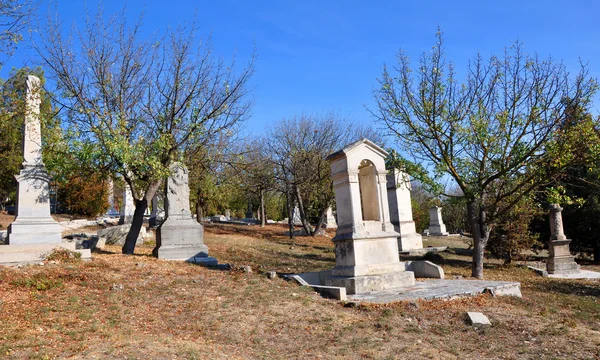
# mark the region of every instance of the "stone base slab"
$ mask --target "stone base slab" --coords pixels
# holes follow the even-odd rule
[[[414,285],[415,281],[413,272],[407,271],[401,271],[392,273],[376,275],[348,277],[342,276],[333,276],[325,280],[325,285],[328,286],[344,287],[347,294],[362,294],[393,289]]]
[[[415,249],[422,249],[423,245],[422,236],[416,233],[411,233],[409,234],[403,234],[398,237],[398,246],[400,251],[407,251]]]
[[[208,247],[203,244],[196,246],[163,246],[153,248],[153,255],[160,259],[164,259],[186,261],[195,262],[195,258],[208,258]]]
[[[348,297],[349,301],[373,303],[388,303],[400,301],[429,300],[439,299],[444,300],[450,300],[458,298],[481,295],[485,293],[489,293],[493,296],[510,296],[521,297],[520,287],[520,283],[516,282],[489,281],[483,280],[428,280],[416,282],[413,286],[368,294],[353,294]]]
[[[574,260],[574,256],[564,256],[558,257],[548,258],[547,265],[547,270],[548,274],[562,274],[577,273],[581,270],[579,266]]]
[[[60,244],[62,240],[61,231],[62,233],[62,226],[51,217],[43,218],[19,218],[19,217],[9,225],[7,233],[7,239],[6,243],[10,245],[45,244]]]
[[[56,248],[61,248],[80,253],[83,260],[91,260],[91,253],[89,249],[76,249],[76,245],[73,241],[72,243],[44,244],[18,245],[0,245],[0,265],[8,266],[12,266],[21,264],[36,263],[40,262]]]

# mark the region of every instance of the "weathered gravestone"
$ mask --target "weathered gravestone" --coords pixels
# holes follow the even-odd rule
[[[17,193],[16,218],[8,228],[7,244],[13,245],[26,244],[57,244],[61,242],[61,226],[51,217],[50,210],[49,176],[42,161],[41,136],[41,130],[39,116],[40,97],[39,93],[40,87],[40,80],[34,76],[27,76],[26,104],[23,137],[23,155],[24,159],[19,175],[14,176],[18,182]]]
[[[332,207],[328,207],[327,209],[326,216],[325,226],[328,230],[329,229],[337,228],[337,223],[335,217],[334,218]]]
[[[408,174],[393,168],[387,175],[387,190],[388,202],[390,209],[390,221],[394,226],[394,230],[400,234],[398,238],[399,251],[406,251],[423,248],[422,236],[416,232],[415,222],[413,220],[412,213],[411,194],[410,196],[411,186]]]
[[[188,169],[181,163],[175,162],[170,167],[171,174],[167,181],[165,191],[166,197],[165,201],[166,217],[165,221],[158,227],[156,234],[156,246],[153,252],[154,256],[164,259],[180,260],[206,264],[217,264],[217,259],[208,256],[208,248],[203,242],[203,226],[193,219],[190,209],[189,196]]]
[[[228,221],[232,220],[231,219],[231,212],[228,208],[225,212],[225,219]]]
[[[338,227],[333,241],[335,245],[336,265],[332,270],[332,277],[325,280],[325,285],[344,287],[348,294],[358,294],[397,288],[414,284],[414,273],[405,270],[405,264],[400,262],[397,238],[399,236],[390,222],[387,195],[385,160],[387,152],[367,139],[362,139],[327,157],[331,165],[331,171],[336,202]]]
[[[563,226],[561,213],[563,209],[557,204],[552,204],[550,207],[550,223],[551,235],[549,243],[549,257],[547,263],[547,272],[550,274],[571,274],[580,272],[580,267],[574,260],[574,256],[571,255],[569,247],[571,240],[565,236]]]
[[[135,209],[133,198],[130,187],[126,183],[123,193],[122,206],[121,204],[120,212],[119,225],[131,223],[134,215]]]
[[[442,207],[434,206],[429,209],[430,220],[429,231],[429,235],[434,236],[446,236],[450,234],[446,231],[446,227],[442,219],[442,212],[441,214]]]
[[[293,210],[293,216],[292,221],[293,225],[299,226],[303,224],[302,223],[300,211],[298,205],[295,205],[295,206]]]

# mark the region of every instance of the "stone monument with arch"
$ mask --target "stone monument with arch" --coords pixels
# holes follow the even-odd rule
[[[337,231],[333,241],[335,245],[336,265],[332,271],[332,276],[326,280],[326,285],[345,287],[348,294],[356,294],[397,288],[414,284],[414,272],[405,271],[405,264],[399,261],[398,235],[390,221],[387,193],[385,161],[387,152],[369,140],[362,139],[326,157],[330,163],[337,210]]]

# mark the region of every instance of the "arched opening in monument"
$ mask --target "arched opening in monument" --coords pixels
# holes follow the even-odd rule
[[[364,160],[359,164],[358,175],[359,185],[362,215],[363,221],[380,221],[379,206],[379,201],[377,189],[377,183],[375,165],[370,161]]]

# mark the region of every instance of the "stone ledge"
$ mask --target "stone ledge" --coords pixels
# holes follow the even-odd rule
[[[51,253],[54,248],[61,248],[80,253],[82,260],[91,260],[91,253],[89,249],[83,249],[77,250],[75,247],[75,243],[60,243],[58,244],[43,244],[21,245],[0,245],[0,265],[5,266],[13,266],[23,264],[37,263],[43,261],[47,255]]]
[[[392,273],[369,276],[343,277],[345,276],[333,276],[325,280],[325,285],[329,286],[344,287],[348,294],[361,294],[400,288],[413,285],[415,282],[414,277],[414,273],[409,271],[401,271]]]

